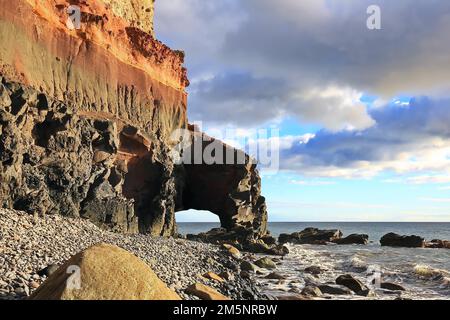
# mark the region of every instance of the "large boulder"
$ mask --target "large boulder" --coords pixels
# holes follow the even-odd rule
[[[422,248],[426,245],[425,244],[424,238],[417,236],[413,235],[411,236],[399,235],[395,233],[388,233],[381,238],[380,242],[382,246],[398,247],[417,248]]]
[[[341,245],[348,245],[352,244],[363,245],[367,245],[369,241],[369,236],[365,234],[352,234],[348,236],[347,237],[335,240],[334,243]]]
[[[180,300],[179,296],[168,288],[144,262],[132,254],[118,247],[106,244],[98,244],[75,255],[66,262],[41,285],[30,298],[34,300]]]
[[[302,231],[289,234],[280,234],[279,239],[279,243],[284,244],[284,243],[305,244],[324,244],[328,242],[333,242],[338,240],[342,238],[342,232],[336,229],[334,230],[322,230],[315,228],[307,228]]]

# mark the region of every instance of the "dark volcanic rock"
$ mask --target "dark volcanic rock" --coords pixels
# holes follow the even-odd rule
[[[406,291],[406,289],[402,286],[398,284],[387,282],[382,282],[381,284],[381,288],[384,289],[392,291]]]
[[[279,237],[279,243],[284,244],[284,243],[305,244],[326,244],[327,242],[331,242],[336,241],[342,237],[342,232],[339,230],[320,230],[316,228],[308,228],[302,231],[290,234],[281,234]]]
[[[158,236],[176,236],[175,211],[193,208],[209,210],[220,216],[223,226],[230,227],[207,235],[208,240],[234,239],[251,247],[253,251],[270,254],[286,254],[282,247],[254,241],[266,233],[266,217],[265,204],[260,194],[259,176],[254,166],[239,165],[216,168],[214,180],[211,176],[208,181],[220,181],[228,191],[245,185],[249,187],[248,201],[241,197],[226,212],[209,206],[209,198],[197,199],[195,203],[190,202],[200,190],[194,183],[198,183],[213,191],[222,189],[197,180],[195,174],[207,178],[207,172],[193,172],[182,165],[176,165],[170,156],[170,151],[166,141],[158,135],[151,135],[121,120],[101,116],[93,112],[79,112],[79,107],[69,101],[62,103],[31,88],[15,83],[7,82],[3,78],[0,89],[0,207],[25,211],[35,215],[58,214],[70,217],[81,217],[89,219],[98,225],[118,232],[129,233],[148,233]],[[238,218],[231,220],[232,210],[239,213],[241,204],[249,209],[257,208],[245,223]],[[234,180],[222,180],[219,173],[234,176]],[[214,198],[228,197],[225,193],[217,192]],[[251,201],[259,199],[257,204]]]
[[[320,266],[311,266],[306,268],[305,268],[304,272],[307,273],[314,275],[318,275],[322,273],[322,270]]]
[[[175,212],[189,209],[208,210],[219,216],[222,227],[230,230],[237,226],[247,228],[259,237],[266,235],[267,227],[266,199],[261,195],[261,182],[256,162],[243,152],[205,135],[189,125],[187,114],[187,71],[184,65],[184,52],[172,50],[152,35],[153,2],[149,0],[108,1],[104,0],[78,1],[62,0],[57,6],[52,0],[30,1],[0,1],[0,37],[5,45],[0,52],[0,205],[5,208],[21,209],[34,214],[56,214],[89,218],[100,226],[122,232],[139,232],[160,236],[176,236]],[[199,144],[200,154],[215,155],[212,162],[202,157],[200,162],[179,162],[178,152],[189,156],[189,149],[178,150],[180,130],[196,148]],[[83,13],[79,32],[71,32],[63,26],[67,16],[66,7],[75,3]],[[103,3],[113,3],[112,7]]]
[[[116,158],[120,145],[120,132],[114,122],[106,120],[101,121],[78,116],[73,111],[70,106],[53,100],[29,88],[13,83],[3,83],[12,100],[11,106],[0,104],[0,173],[1,177],[0,194],[0,206],[26,211],[37,215],[56,214],[73,217],[83,216],[122,232],[136,232],[138,226],[132,202],[121,194],[120,189],[125,179],[125,174],[117,167]],[[100,151],[108,155],[98,162],[94,161],[95,154]]]
[[[346,245],[355,244],[364,245],[368,244],[369,240],[369,236],[365,234],[352,234],[348,236],[347,237],[335,240],[334,243],[341,245]]]
[[[197,235],[189,234],[185,237],[190,240],[217,244],[230,243],[240,250],[246,251],[248,252],[282,256],[288,254],[289,250],[286,246],[274,244],[269,245],[264,240],[268,241],[266,236],[260,237],[260,234],[255,230],[250,227],[236,226],[233,228],[228,230],[225,228],[215,228],[207,232],[198,234]]]
[[[414,235],[410,236],[402,236],[394,233],[390,233],[385,235],[381,238],[380,242],[382,246],[401,247],[416,248],[420,248],[425,246],[425,243],[424,238],[417,236]]]
[[[356,293],[362,292],[368,289],[360,280],[354,278],[353,276],[349,275],[340,275],[336,280],[336,284],[344,286]]]
[[[266,279],[277,280],[285,280],[286,278],[285,276],[281,274],[276,272],[273,272],[271,273],[265,277]]]
[[[329,285],[323,284],[325,285],[319,285],[318,287],[322,293],[326,294],[337,295],[351,295],[352,293],[353,292],[349,289],[343,286],[337,285]]]

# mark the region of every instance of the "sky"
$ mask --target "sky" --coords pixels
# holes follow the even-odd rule
[[[271,137],[279,136],[279,160],[275,166],[261,167],[263,194],[267,199],[270,221],[450,221],[450,0],[245,0],[158,0],[155,9],[155,29],[157,37],[172,48],[185,51],[190,81],[188,106],[190,122],[201,123],[203,130],[215,136],[228,129],[245,136],[262,130],[271,133],[267,136],[253,135],[249,141],[271,141]],[[367,27],[367,8],[374,4],[379,6],[381,14],[381,29],[372,30]],[[218,221],[213,215],[200,212],[177,216],[178,221]]]

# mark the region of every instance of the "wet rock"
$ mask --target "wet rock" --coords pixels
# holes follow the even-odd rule
[[[323,271],[320,266],[311,266],[306,268],[305,268],[304,272],[310,274],[314,275],[318,275],[322,273]]]
[[[425,243],[424,238],[417,236],[414,235],[410,236],[400,235],[393,233],[388,233],[381,238],[380,242],[382,246],[400,247],[417,248],[421,248],[425,246]]]
[[[207,232],[195,235],[191,234],[186,235],[188,240],[197,241],[208,243],[220,244],[223,243],[232,244],[237,247],[237,249],[248,252],[272,255],[278,255],[283,256],[289,253],[288,247],[274,243],[273,238],[266,235],[262,236],[250,228],[241,226],[235,226],[231,229],[221,228],[214,228]]]
[[[277,268],[275,263],[269,258],[267,256],[256,261],[255,264],[259,267],[265,269],[275,269]]]
[[[369,236],[365,234],[352,234],[348,236],[347,237],[335,240],[334,243],[341,245],[347,245],[354,244],[363,245],[367,245],[369,241]]]
[[[334,285],[322,284],[323,285],[319,285],[318,287],[323,294],[340,295],[351,295],[352,293],[353,292],[349,289],[343,286],[338,285]]]
[[[240,266],[241,270],[246,271],[256,272],[259,268],[254,264],[248,261],[242,261]]]
[[[320,297],[322,296],[322,292],[318,287],[314,286],[307,286],[302,290],[301,294],[305,296],[314,297]]]
[[[265,277],[266,279],[277,280],[286,280],[286,277],[285,276],[281,274],[276,272],[273,272],[271,273]]]
[[[426,242],[425,245],[426,248],[439,249],[450,249],[450,241],[436,239],[429,242]]]
[[[288,254],[289,254],[289,250],[286,246],[273,244],[269,245],[263,242],[264,240],[260,239],[262,240],[255,240],[242,244],[242,246],[244,250],[252,253],[256,253],[272,255],[284,256]]]
[[[371,298],[369,297],[375,297],[377,296],[375,292],[373,290],[369,289],[364,289],[366,290],[363,290],[355,293],[359,296]]]
[[[324,244],[338,240],[342,237],[342,232],[339,230],[320,230],[316,228],[307,228],[301,232],[297,232],[290,234],[280,234],[278,241],[282,244],[286,243],[303,244]]]
[[[393,291],[406,291],[406,289],[402,286],[398,284],[387,282],[382,282],[381,284],[381,288],[386,290]]]
[[[356,279],[352,276],[347,274],[348,275],[343,275],[339,276],[336,280],[336,284],[344,286],[348,288],[354,292],[355,293],[361,292],[368,289],[360,280]]]

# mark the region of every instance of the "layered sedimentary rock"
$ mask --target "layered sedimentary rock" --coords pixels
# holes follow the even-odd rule
[[[133,1],[115,0],[102,0],[105,4],[109,5],[115,15],[122,17],[129,22],[132,27],[137,27],[150,34],[154,36],[153,22],[154,10],[154,0],[137,0]]]
[[[195,164],[175,163],[171,152],[175,144],[171,137],[176,130],[185,129],[194,140],[199,134],[188,127],[186,88],[189,84],[183,63],[184,53],[172,50],[154,38],[152,25],[153,1],[131,0],[125,1],[103,0],[22,0],[12,1],[0,0],[0,74],[1,78],[0,95],[0,206],[39,214],[57,214],[86,217],[100,225],[124,232],[143,232],[158,235],[176,235],[175,212],[188,209],[209,210],[219,216],[226,229],[242,226],[259,235],[265,234],[267,216],[264,199],[260,194],[260,180],[255,165],[248,162],[233,165],[219,164]],[[80,26],[68,24],[68,9],[70,5],[80,8]]]

